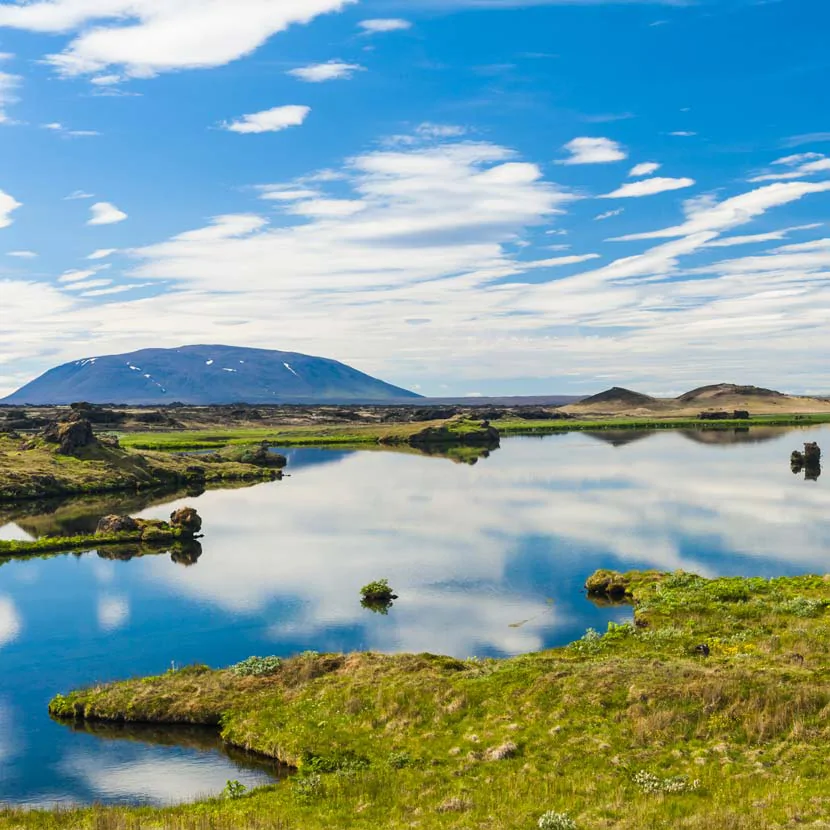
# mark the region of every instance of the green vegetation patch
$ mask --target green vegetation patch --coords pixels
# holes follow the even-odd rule
[[[227,743],[284,761],[299,771],[289,782],[250,793],[167,810],[93,809],[59,813],[0,813],[0,827],[151,827],[410,828],[619,828],[766,829],[790,827],[795,810],[802,825],[822,827],[830,820],[830,790],[827,786],[826,748],[830,733],[830,577],[707,580],[691,574],[646,572],[613,575],[633,605],[633,621],[591,633],[566,648],[508,659],[460,660],[432,655],[308,654],[270,664],[266,673],[196,668],[79,691],[55,698],[50,711],[58,718],[217,725]]]

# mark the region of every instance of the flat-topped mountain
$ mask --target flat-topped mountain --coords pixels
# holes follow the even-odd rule
[[[388,384],[334,360],[287,352],[216,345],[197,345],[171,349],[147,349],[127,354],[84,358],[55,368],[23,387],[0,403],[40,405],[68,404],[79,401],[155,406],[178,402],[195,405],[224,404],[241,402],[255,404],[291,402],[368,402],[420,397],[413,392]]]

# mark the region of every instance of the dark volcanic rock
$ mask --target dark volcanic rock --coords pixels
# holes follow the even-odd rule
[[[43,437],[47,442],[59,445],[58,452],[64,455],[74,455],[79,450],[97,443],[93,431],[92,424],[87,420],[81,419],[73,421],[67,421],[51,424],[43,431]]]
[[[191,508],[182,508],[171,514],[170,522],[172,526],[192,535],[199,533],[202,527],[202,520],[195,509]]]
[[[125,533],[139,532],[139,524],[136,520],[129,516],[108,515],[102,518],[99,522],[96,530],[96,534],[101,535],[109,535]]]

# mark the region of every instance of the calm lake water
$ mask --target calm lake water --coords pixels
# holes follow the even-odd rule
[[[628,609],[594,607],[580,591],[586,577],[598,567],[684,569],[704,574],[772,575],[830,571],[830,472],[816,482],[791,474],[788,455],[808,439],[830,444],[830,429],[792,432],[615,433],[512,439],[474,467],[416,455],[307,449],[288,451],[290,476],[282,481],[154,504],[136,497],[52,505],[48,514],[23,507],[0,509],[0,538],[25,538],[92,527],[104,512],[130,512],[161,519],[183,503],[197,507],[205,522],[202,554],[175,563],[167,554],[121,561],[90,554],[7,562],[0,567],[0,802],[31,805],[96,801],[166,803],[218,792],[230,777],[250,785],[272,780],[274,769],[253,759],[225,754],[213,735],[200,731],[98,729],[82,732],[51,722],[45,709],[52,694],[101,681],[153,673],[195,662],[224,666],[253,655],[289,655],[306,650],[430,651],[463,657],[508,655],[560,645],[629,615]],[[360,607],[359,587],[377,578],[388,578],[400,597],[386,617]]]

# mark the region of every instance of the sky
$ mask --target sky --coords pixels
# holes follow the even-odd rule
[[[751,383],[796,392],[830,394],[830,56],[826,48],[830,6],[821,0],[180,0],[0,0],[0,396],[55,365],[97,355],[205,343],[271,348],[335,358],[401,386],[432,396],[587,394],[618,384],[654,394],[672,394],[713,382]]]

